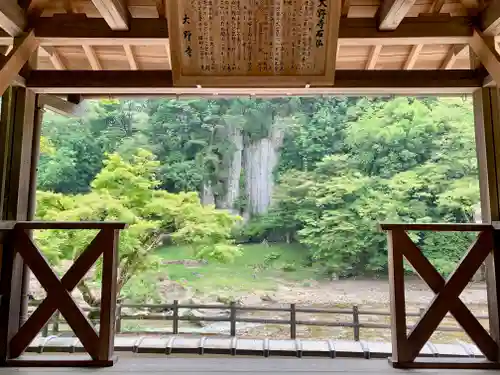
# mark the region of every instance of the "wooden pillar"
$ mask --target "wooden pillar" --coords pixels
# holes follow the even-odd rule
[[[500,90],[496,87],[478,89],[473,95],[477,155],[479,172],[481,207],[482,218],[483,222],[500,222]],[[490,334],[496,342],[500,344],[500,257],[500,243],[498,234],[495,234],[495,244],[492,254],[486,259],[486,276],[488,300]]]
[[[2,98],[2,109],[0,125],[0,165],[2,170],[0,174],[0,220],[32,220],[34,212],[34,202],[36,190],[36,162],[38,158],[38,149],[40,129],[40,118],[37,107],[37,96],[32,91],[19,87],[11,87],[4,94]],[[23,320],[23,315],[26,311],[27,292],[27,283],[22,281],[29,278],[29,272],[18,254],[12,254],[13,250],[7,243],[3,248],[0,286],[2,297],[2,302],[0,306],[0,352],[0,361],[5,361],[8,357],[7,343],[17,331]]]

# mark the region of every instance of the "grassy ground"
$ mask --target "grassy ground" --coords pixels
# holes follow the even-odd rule
[[[188,284],[200,292],[216,290],[220,288],[242,291],[253,290],[257,288],[268,290],[272,288],[277,278],[282,280],[299,281],[314,278],[315,270],[304,266],[306,251],[303,247],[296,245],[272,244],[268,245],[258,244],[242,245],[242,255],[231,264],[223,264],[212,262],[193,267],[179,264],[165,266],[170,279]],[[180,260],[192,258],[192,253],[189,248],[179,247],[165,247],[157,250],[163,260]],[[271,254],[280,256],[266,268],[264,265]],[[295,270],[284,271],[284,265],[294,265]]]

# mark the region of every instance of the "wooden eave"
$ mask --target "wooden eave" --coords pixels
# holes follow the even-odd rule
[[[336,73],[333,85],[311,78],[309,84],[303,85],[304,81],[267,76],[262,80],[235,80],[207,75],[202,83],[188,79],[181,85],[177,84],[179,53],[172,45],[173,36],[165,3],[157,0],[130,0],[126,3],[118,0],[33,1],[25,10],[14,0],[7,0],[14,4],[4,9],[4,30],[0,30],[0,46],[10,47],[18,35],[30,31],[34,34],[39,47],[35,70],[25,76],[27,86],[41,93],[105,95],[121,94],[222,95],[266,94],[271,91],[279,95],[314,94],[343,94],[387,92],[410,94],[471,92],[475,88],[482,86],[485,73],[471,71],[471,54],[468,47],[478,31],[488,47],[486,67],[496,75],[496,35],[500,18],[497,4],[486,2],[485,7],[471,12],[470,3],[465,6],[458,0],[433,1],[429,0],[409,1],[352,0],[343,3],[335,39],[333,69]],[[20,18],[19,10],[25,19]]]

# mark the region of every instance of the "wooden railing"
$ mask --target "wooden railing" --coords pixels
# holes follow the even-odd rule
[[[115,334],[121,333],[146,335],[150,334],[163,334],[167,333],[176,334],[181,334],[180,322],[228,322],[228,331],[230,336],[237,336],[237,323],[250,323],[280,325],[289,325],[290,339],[297,339],[297,326],[341,327],[352,328],[353,340],[360,341],[361,329],[382,329],[386,330],[391,328],[390,324],[367,322],[362,321],[362,316],[374,316],[391,317],[391,312],[379,310],[362,310],[356,304],[349,308],[332,308],[298,307],[294,304],[290,304],[289,307],[245,306],[239,306],[233,302],[229,305],[191,304],[181,304],[176,300],[171,304],[121,304],[117,305],[116,323]],[[65,326],[66,322],[57,311],[42,330],[42,336],[57,335],[69,332]],[[229,311],[229,315],[225,317],[221,316],[180,316],[181,309],[196,309]],[[346,321],[309,320],[297,317],[297,314],[318,314],[352,316],[352,320]],[[290,314],[288,319],[238,316],[238,312],[273,312]],[[158,326],[147,330],[137,330],[123,329],[122,324],[129,321],[140,322],[158,322]],[[448,332],[464,332],[460,327],[452,326],[439,326],[435,331]],[[422,316],[425,310],[421,309],[418,311],[406,312],[407,317],[417,318]],[[147,313],[131,314],[123,313],[124,309],[151,310]],[[475,315],[478,320],[488,320],[488,315]],[[83,311],[90,313],[94,312],[95,308],[82,307]],[[39,305],[39,301],[31,301],[30,306],[34,309]],[[91,320],[95,326],[99,326],[99,319],[97,318]],[[170,311],[171,315],[158,314],[158,311]],[[164,329],[171,328],[170,332]]]
[[[382,224],[381,229],[388,232],[388,248],[391,319],[391,329],[393,352],[391,361],[394,367],[431,367],[478,368],[482,366],[493,367],[498,367],[499,357],[499,347],[497,343],[468,308],[458,297],[473,277],[485,260],[495,249],[495,227],[490,224]],[[417,356],[447,313],[451,313],[464,330],[490,362],[485,364],[429,362],[416,361]],[[407,231],[429,231],[478,232],[477,237],[449,278],[446,281],[408,236]],[[436,295],[417,323],[407,334],[405,298],[404,271],[403,261],[404,257],[416,272]]]
[[[7,321],[19,308],[11,303],[11,293],[20,279],[14,278],[12,272],[15,256],[20,255],[46,292],[47,296],[21,327],[2,327],[0,336],[6,348],[1,359],[5,364],[42,365],[112,365],[115,318],[118,257],[118,242],[119,230],[125,228],[125,223],[84,222],[2,222],[0,228],[2,235],[2,272],[0,282],[0,293],[2,297],[0,308],[0,321]],[[81,342],[91,359],[79,362],[71,361],[51,360],[40,362],[17,360],[51,317],[58,309]],[[31,230],[48,230],[98,230],[97,235],[80,255],[62,278],[58,277],[31,238]],[[77,285],[102,254],[102,281],[100,305],[100,324],[98,333],[72,298],[70,293]]]

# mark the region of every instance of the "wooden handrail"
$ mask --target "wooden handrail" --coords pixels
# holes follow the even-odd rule
[[[172,322],[172,334],[179,334],[179,322],[231,322],[235,328],[237,323],[245,322],[250,323],[260,323],[290,325],[290,338],[295,339],[297,335],[297,325],[313,326],[322,326],[345,327],[353,329],[353,337],[355,341],[360,341],[360,332],[361,328],[384,329],[392,328],[390,324],[365,322],[361,321],[360,317],[368,315],[387,316],[391,315],[389,311],[377,310],[362,310],[356,305],[342,309],[298,307],[294,304],[280,307],[242,306],[234,305],[233,309],[237,312],[245,311],[266,312],[272,311],[290,314],[290,319],[285,319],[249,317],[239,317],[236,313],[232,316],[222,317],[200,316],[193,317],[179,316],[179,309],[209,309],[230,310],[232,305],[194,304],[179,304],[176,299],[173,303],[165,304],[122,304],[118,305],[116,317],[116,334],[122,333],[122,321],[145,321]],[[352,315],[352,321],[325,321],[298,319],[296,313],[313,313],[335,315]],[[172,315],[166,315],[154,313],[128,314],[123,314],[123,308],[138,309],[142,308],[153,309],[168,309],[172,310]],[[52,324],[51,334],[56,335],[67,330],[59,330],[59,323],[65,323],[65,321],[55,316],[48,322]],[[464,332],[458,327],[439,326],[435,331],[454,332]],[[166,333],[163,328],[159,331],[151,330],[145,331],[127,330],[127,333],[148,334]],[[424,308],[419,311],[406,312],[406,317],[421,317],[424,312]],[[96,311],[96,308],[90,308],[86,306],[80,306],[82,310],[87,312]],[[488,320],[488,315],[475,315],[478,320]],[[49,328],[47,324],[43,333],[44,338],[49,335]],[[35,307],[39,305],[39,301],[31,301],[30,306]],[[93,320],[93,324],[98,324],[100,320]]]
[[[499,345],[480,323],[460,298],[461,293],[490,254],[497,249],[498,243],[497,239],[498,223],[439,224],[381,224],[380,228],[388,233],[388,266],[391,301],[392,346],[393,344],[392,362],[394,367],[429,367],[438,366],[443,367],[443,363],[437,364],[417,362],[415,360],[422,348],[445,317],[450,312],[489,361],[499,364]],[[477,236],[456,268],[446,281],[407,234],[409,230],[444,232],[448,231],[463,232],[478,232]],[[404,258],[414,268],[416,272],[436,295],[429,306],[423,313],[417,324],[412,327],[409,334],[406,319],[405,305],[404,268],[403,264]],[[449,363],[445,366],[456,368],[457,364]],[[494,324],[490,323],[490,328],[495,329]]]
[[[27,230],[32,229],[54,229],[69,230],[76,229],[74,230],[91,229],[109,229],[113,230],[124,229],[127,227],[127,224],[120,222],[99,222],[93,221],[71,222],[45,221],[18,221],[14,223],[14,228],[19,229],[23,229]]]
[[[10,306],[10,295],[18,280],[12,278],[12,269],[15,256],[20,256],[33,273],[47,293],[47,297],[42,301],[24,324],[1,331],[0,338],[7,346],[7,350],[2,353],[0,360],[3,364],[19,364],[26,365],[26,360],[16,360],[25,350],[36,335],[42,330],[55,312],[60,312],[80,340],[85,350],[91,357],[91,361],[81,361],[82,365],[107,366],[112,364],[116,301],[116,292],[118,261],[118,242],[119,230],[126,228],[126,223],[110,222],[58,222],[36,221],[18,221],[14,222],[0,223],[0,227],[10,228],[2,231],[3,240],[2,269],[0,283],[0,293],[3,298],[0,307],[0,320],[15,313],[16,306]],[[30,231],[45,229],[70,230],[90,229],[99,231],[91,242],[75,261],[63,277],[59,278],[50,266],[30,235]],[[102,255],[102,281],[100,305],[100,324],[98,333],[72,298],[71,293],[88,271]],[[65,360],[54,360],[51,365],[65,365]],[[36,361],[29,361],[33,365],[37,365]]]
[[[437,231],[441,232],[445,231],[464,232],[480,232],[486,230],[492,230],[496,228],[496,223],[381,223],[378,228],[384,231],[396,230],[415,231]]]

